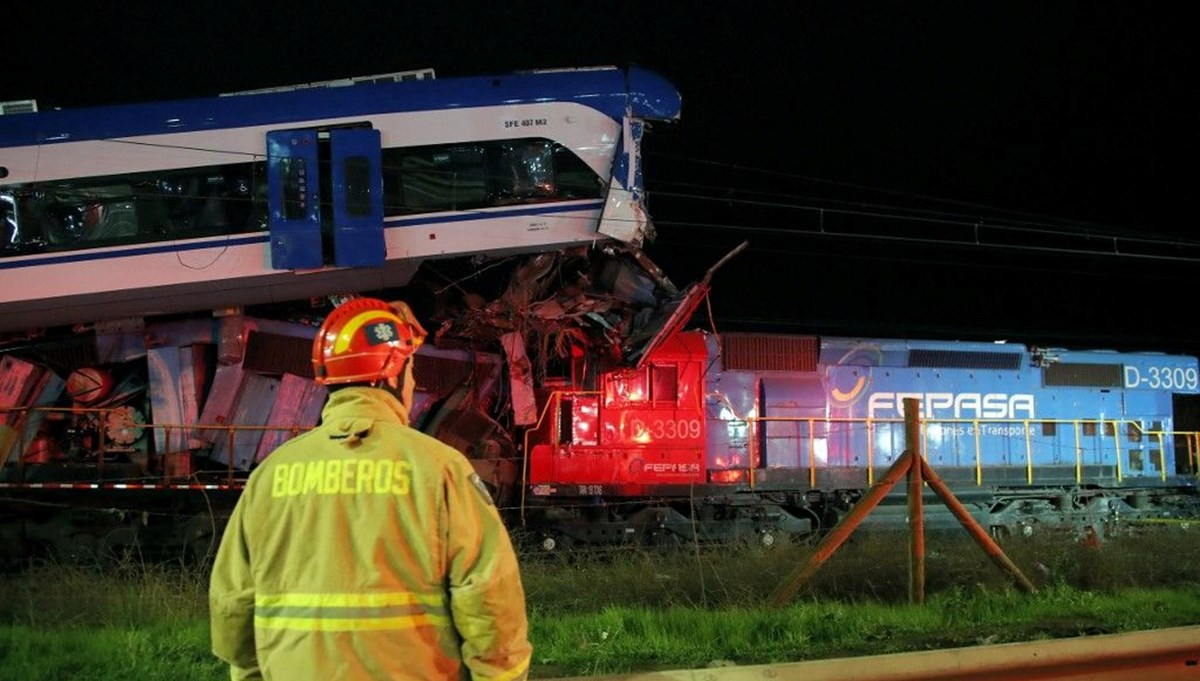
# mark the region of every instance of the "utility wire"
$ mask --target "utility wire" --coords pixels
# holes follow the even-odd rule
[[[1032,219],[1035,224],[1046,224],[1071,225],[1091,230],[1097,229],[1112,232],[1137,233],[1132,230],[1108,226],[1097,225],[1088,221],[1075,220],[1010,209],[974,202],[959,200],[907,191],[872,186],[806,175],[688,156],[668,154],[650,151],[645,156],[665,158],[728,170],[732,170],[855,190],[902,197],[942,204],[951,205]]]

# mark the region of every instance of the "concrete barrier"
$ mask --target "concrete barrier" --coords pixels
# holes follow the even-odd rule
[[[637,673],[613,676],[574,677],[560,681],[962,681],[995,681],[1019,679],[1040,679],[1063,681],[1170,681],[1185,679],[1200,681],[1200,625],[1117,634],[848,658],[790,663]]]

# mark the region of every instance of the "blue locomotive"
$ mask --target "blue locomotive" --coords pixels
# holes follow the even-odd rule
[[[563,390],[549,395],[546,417],[531,437],[523,513],[549,550],[562,544],[612,541],[646,534],[667,541],[748,536],[770,545],[782,534],[804,534],[835,524],[905,450],[904,403],[911,397],[919,407],[921,451],[929,463],[991,532],[1030,534],[1049,527],[1104,532],[1121,522],[1188,518],[1197,514],[1197,433],[1187,417],[1200,391],[1196,358],[1164,354],[1042,349],[1019,344],[812,337],[689,331],[671,335],[647,352],[637,366],[604,373],[589,390]],[[904,504],[881,507],[871,518],[875,523],[904,523]]]

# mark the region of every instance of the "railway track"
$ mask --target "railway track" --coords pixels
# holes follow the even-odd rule
[[[860,657],[777,664],[665,671],[598,677],[577,677],[557,681],[812,681],[1004,681],[1027,680],[1054,681],[1155,681],[1200,680],[1200,625],[1128,633]]]

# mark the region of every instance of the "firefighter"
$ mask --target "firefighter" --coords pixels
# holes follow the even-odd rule
[[[231,665],[232,679],[298,680],[429,679],[520,680],[526,678],[530,657],[524,594],[512,545],[487,489],[463,454],[407,425],[411,394],[411,357],[426,335],[405,305],[358,297],[338,306],[323,322],[312,347],[316,381],[331,388],[319,426],[279,447],[252,473],[224,532],[209,584],[213,653]]]

